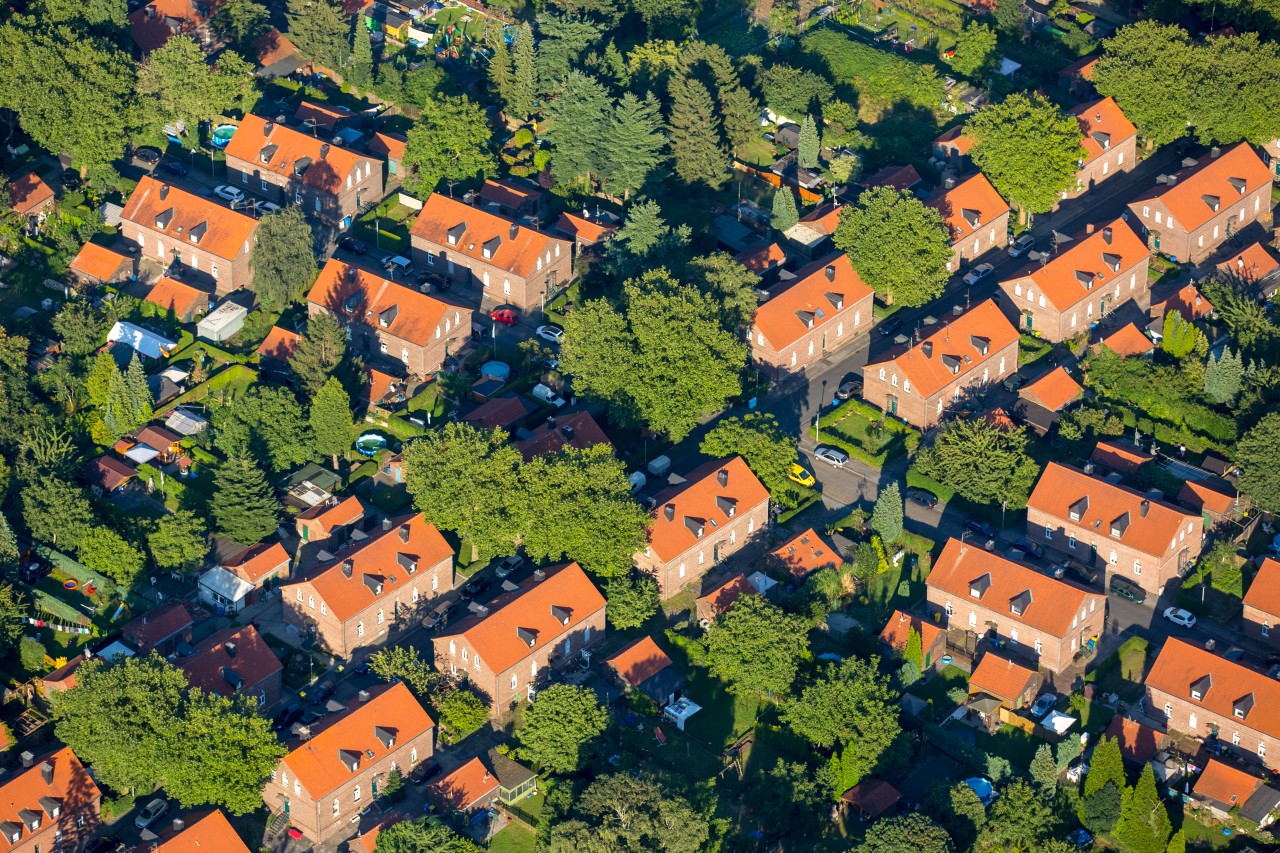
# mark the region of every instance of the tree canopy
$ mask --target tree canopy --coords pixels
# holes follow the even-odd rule
[[[801,617],[786,614],[776,606],[757,595],[742,595],[709,629],[706,636],[710,672],[729,682],[729,689],[736,694],[785,694],[794,682],[800,661],[809,656],[806,644],[794,642],[795,638],[805,634],[808,627]]]
[[[316,279],[318,272],[315,260],[314,239],[311,227],[302,211],[297,206],[287,206],[278,212],[264,217],[259,221],[255,234],[251,265],[254,272],[253,289],[265,309],[278,312],[299,298]]]
[[[554,853],[695,853],[710,849],[711,835],[710,819],[715,798],[683,790],[649,773],[619,774],[597,777],[575,800],[570,818],[552,827],[550,850]]]
[[[771,493],[777,493],[787,486],[789,469],[796,456],[795,438],[784,432],[773,415],[760,412],[754,412],[722,419],[705,435],[699,447],[702,453],[717,458],[740,456]]]
[[[1078,120],[1038,94],[1028,95],[1017,93],[996,104],[987,105],[965,124],[965,134],[974,140],[970,156],[1001,195],[1024,214],[1048,212],[1061,198],[1061,193],[1074,188],[1079,162],[1086,157]]]
[[[1191,112],[1191,100],[1195,87],[1192,83],[1196,61],[1191,43],[1186,30],[1148,19],[1120,28],[1104,44],[1105,49],[1094,68],[1093,82],[1101,94],[1114,98],[1124,113],[1150,143],[1156,145],[1166,144],[1186,134]],[[1187,85],[1170,86],[1169,80],[1186,81]]]
[[[887,302],[913,307],[923,305],[941,294],[950,275],[947,267],[952,257],[951,238],[937,209],[926,206],[912,195],[889,187],[876,187],[862,193],[855,204],[843,207],[834,237],[836,247],[845,252],[862,280]]]
[[[916,466],[921,473],[949,486],[966,498],[979,504],[996,505],[1004,504],[1008,509],[1020,509],[1025,506],[1041,467],[1026,453],[1029,437],[1022,427],[1008,428],[983,418],[953,419],[938,431],[932,444],[921,449],[917,455]]]
[[[546,770],[561,774],[573,773],[580,766],[585,746],[604,731],[608,724],[608,713],[591,689],[567,684],[554,684],[538,692],[537,701],[527,707],[515,730],[519,756]]]
[[[421,117],[408,132],[403,163],[408,171],[404,178],[406,188],[423,198],[435,191],[440,182],[465,182],[495,173],[496,161],[490,149],[492,133],[482,107],[464,96],[439,98],[424,111]]]

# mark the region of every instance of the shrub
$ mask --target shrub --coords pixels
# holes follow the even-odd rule
[[[45,647],[38,641],[28,637],[24,637],[20,640],[19,649],[19,655],[22,666],[29,673],[42,673],[46,671],[45,656]]]
[[[517,147],[522,148],[532,144],[533,140],[533,134],[530,129],[521,127],[514,135],[513,142]]]

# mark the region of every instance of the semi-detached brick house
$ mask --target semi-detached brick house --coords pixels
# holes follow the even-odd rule
[[[1260,565],[1254,578],[1243,600],[1243,617],[1245,634],[1253,638],[1274,645],[1280,644],[1280,630],[1274,630],[1280,623],[1280,563],[1271,558],[1265,558]]]
[[[1148,269],[1150,254],[1144,241],[1120,218],[1096,230],[1090,225],[1086,233],[1042,266],[1034,262],[1013,277],[1001,282],[1000,286],[1017,316],[1020,329],[1034,332],[1049,341],[1058,342],[1086,331],[1091,324],[1131,300],[1145,296],[1149,292]]]
[[[931,333],[921,341],[905,349],[898,347],[867,365],[864,372],[863,400],[921,429],[929,429],[943,419],[944,410],[962,403],[967,388],[978,388],[1001,380],[1018,369],[1018,333],[993,300],[986,300]]]
[[[226,149],[227,181],[233,185],[281,204],[296,204],[307,214],[331,225],[347,228],[363,206],[380,200],[383,186],[382,165],[376,158],[352,151],[255,115],[245,117]]]
[[[809,366],[853,341],[861,334],[870,330],[873,320],[872,312],[873,290],[863,282],[846,255],[839,254],[815,261],[799,271],[794,282],[780,290],[756,310],[750,334],[751,357],[760,369],[780,379],[791,373],[801,372]]]
[[[192,276],[188,281],[199,281],[215,288],[218,295],[224,295],[252,283],[250,260],[257,220],[223,206],[216,201],[191,194],[145,175],[138,183],[121,214],[121,236],[136,245],[142,258],[154,260],[165,268],[180,265]]]
[[[98,828],[101,794],[94,781],[68,746],[27,763],[24,756],[24,766],[0,786],[0,848],[7,853],[53,853],[64,850],[74,850]]]
[[[1255,755],[1267,768],[1280,769],[1280,682],[1239,663],[1226,660],[1198,646],[1170,637],[1165,643],[1144,682],[1146,712],[1153,717],[1164,717],[1168,729],[1203,739],[1215,734],[1220,744],[1229,744],[1242,756]]]
[[[768,523],[769,493],[739,456],[708,463],[690,472],[685,482],[657,494],[646,549],[633,557],[637,569],[654,577],[664,600],[676,595],[684,586],[697,582],[716,565],[730,556],[746,549],[758,549]]]
[[[1093,477],[1075,468],[1051,462],[1044,470],[1027,504],[1027,536],[1086,564],[1105,568],[1107,584],[1116,574],[1126,578],[1158,596],[1167,584],[1178,577],[1180,567],[1197,558],[1203,545],[1203,525],[1200,517],[1134,490]]]
[[[405,776],[416,763],[429,759],[434,751],[435,723],[402,682],[371,690],[373,695],[350,710],[319,724],[325,726],[285,756],[263,789],[263,801],[272,812],[286,814],[291,826],[313,843],[319,843],[343,831],[384,791],[388,774],[394,767]]]
[[[270,708],[280,700],[282,689],[282,664],[252,624],[241,627],[229,627],[213,634],[196,644],[196,653],[179,661],[191,685],[207,692],[228,696],[238,693],[255,698],[260,708]]]
[[[1128,206],[1152,250],[1185,262],[1198,263],[1206,259],[1225,241],[1252,222],[1271,220],[1271,173],[1249,144],[1242,141],[1216,155],[1211,154],[1195,165],[1167,177],[1165,183],[1140,196]]]
[[[1063,198],[1075,198],[1091,190],[1104,181],[1118,173],[1131,171],[1135,167],[1137,159],[1137,129],[1127,118],[1113,99],[1107,98],[1079,105],[1070,111],[1078,120],[1082,136],[1082,145],[1086,153],[1077,172],[1075,189],[1063,193]]]
[[[942,613],[948,627],[981,636],[998,637],[1032,655],[1041,667],[1057,674],[1069,668],[1078,653],[1103,633],[1106,615],[1106,597],[986,551],[951,538],[934,566],[927,581],[927,600],[930,613]]]
[[[563,666],[605,638],[605,599],[576,562],[537,571],[517,589],[490,602],[488,614],[468,616],[433,639],[435,668],[469,684],[489,703],[491,716],[500,717],[524,699],[532,700],[544,678],[544,671]]]
[[[375,357],[382,355],[402,362],[410,373],[423,377],[435,375],[449,354],[458,352],[469,340],[472,310],[391,281],[377,274],[332,258],[325,265],[307,297],[310,316],[326,313],[347,327],[353,350]]]
[[[511,304],[523,310],[535,309],[573,281],[572,243],[523,226],[497,215],[452,199],[441,193],[433,193],[426,201],[410,232],[414,263],[418,268],[436,271],[462,283],[476,282],[482,289],[481,309]]]
[[[941,195],[927,203],[938,210],[951,237],[952,257],[946,268],[953,272],[959,270],[962,263],[973,261],[987,252],[1008,246],[1009,206],[983,174],[979,173],[943,190]]]
[[[285,622],[305,631],[314,631],[321,645],[335,655],[348,659],[361,647],[380,646],[399,633],[414,627],[421,616],[430,610],[435,600],[453,588],[453,551],[436,528],[417,513],[384,520],[380,528],[368,534],[361,531],[352,534],[348,545],[334,554],[333,559],[320,562],[302,573],[302,581],[282,586]]]

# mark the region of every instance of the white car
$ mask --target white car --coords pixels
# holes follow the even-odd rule
[[[244,200],[245,196],[243,191],[233,186],[227,185],[220,185],[214,188],[213,193],[220,198],[229,202],[239,202]]]
[[[168,806],[168,802],[163,798],[156,798],[149,802],[143,810],[139,813],[135,819],[135,826],[140,829],[145,829],[155,822],[167,812]]]
[[[541,401],[559,408],[566,404],[566,400],[560,396],[548,386],[540,383],[533,388],[531,392],[532,396]]]
[[[982,263],[971,270],[964,278],[964,282],[966,286],[972,286],[984,280],[994,272],[995,267],[989,263]]]
[[[518,555],[514,555],[503,559],[498,564],[495,573],[498,578],[505,578],[521,567],[524,563],[524,558]]]
[[[1173,607],[1165,608],[1164,617],[1175,624],[1185,628],[1192,628],[1196,623],[1196,617],[1187,610]]]
[[[536,333],[538,337],[551,343],[556,344],[560,344],[564,333],[563,329],[554,325],[542,325],[537,328]]]
[[[849,455],[843,451],[837,448],[828,446],[819,446],[814,453],[815,457],[828,463],[837,468],[843,468],[849,460]]]

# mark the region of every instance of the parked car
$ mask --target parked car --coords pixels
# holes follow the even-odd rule
[[[366,659],[357,664],[352,668],[352,672],[357,675],[365,676],[369,674],[371,670],[371,660]]]
[[[1086,565],[1073,561],[1068,560],[1055,570],[1055,577],[1068,577],[1086,585],[1091,585],[1096,583],[1098,579],[1097,571]]]
[[[219,185],[214,188],[213,193],[220,198],[229,202],[239,202],[244,200],[245,196],[244,192],[236,187],[228,185]]]
[[[383,259],[383,267],[393,279],[397,276],[407,276],[413,269],[412,263],[408,258],[398,255],[393,255]]]
[[[255,206],[260,215],[268,215],[278,213],[281,209],[280,205],[273,202],[265,201],[258,201]]]
[[[159,170],[176,177],[183,177],[189,173],[189,167],[185,164],[178,160],[169,159],[164,161],[159,165]]]
[[[1059,698],[1053,693],[1044,693],[1038,697],[1031,707],[1030,712],[1032,717],[1036,719],[1040,719],[1047,715],[1054,708]]]
[[[895,317],[891,317],[879,324],[879,328],[880,334],[887,337],[892,336],[898,332],[902,325],[902,320]]]
[[[970,518],[964,524],[965,529],[976,535],[989,539],[994,538],[997,534],[997,530],[990,524],[979,519]]]
[[[156,165],[162,159],[162,154],[158,149],[151,147],[142,147],[135,150],[134,155],[137,160],[151,166]]]
[[[1023,233],[1011,243],[1008,248],[1008,254],[1010,257],[1017,258],[1026,254],[1034,248],[1036,241],[1035,237],[1028,233]]]
[[[812,487],[816,482],[814,475],[807,469],[803,466],[797,463],[792,463],[788,471],[788,479],[796,483],[806,487]]]
[[[971,287],[981,282],[994,273],[995,267],[989,263],[982,263],[973,268],[963,279],[966,286]]]
[[[490,315],[492,320],[507,326],[516,326],[519,322],[519,314],[516,309],[507,307],[495,309]]]
[[[335,683],[330,679],[324,679],[318,683],[314,689],[309,692],[308,698],[308,702],[313,705],[323,705],[333,694],[336,688]]]
[[[497,565],[495,573],[498,578],[505,578],[524,565],[524,558],[518,555],[513,555],[505,558]]]
[[[1118,596],[1139,604],[1145,602],[1147,592],[1141,586],[1121,576],[1113,576],[1110,585],[1110,591]]]
[[[863,388],[862,380],[852,379],[841,384],[836,392],[836,396],[839,400],[846,401],[859,395]]]
[[[541,401],[559,408],[565,405],[567,401],[546,385],[539,383],[530,392],[532,396]]]
[[[538,337],[551,343],[556,344],[560,344],[564,333],[562,328],[550,324],[537,327],[536,333]]]
[[[273,720],[272,725],[272,729],[277,732],[285,731],[301,718],[303,714],[303,709],[301,705],[297,703],[292,703],[278,713]]]
[[[1015,392],[1025,381],[1025,377],[1018,373],[1014,373],[1004,380],[1002,384],[1006,391]]]
[[[440,765],[433,762],[423,761],[416,765],[410,772],[408,778],[412,785],[421,785],[433,779],[441,773],[441,769]]]
[[[477,577],[468,582],[460,591],[460,597],[465,600],[472,600],[486,592],[491,587],[491,582],[487,578],[481,577]]]
[[[151,825],[166,813],[168,809],[168,804],[167,800],[161,797],[157,797],[148,803],[135,819],[135,826],[140,829],[145,829]]]
[[[1035,559],[1043,559],[1045,553],[1043,547],[1032,541],[1028,537],[1024,536],[1018,539],[1015,543],[1015,547],[1025,552]]]
[[[1181,608],[1169,607],[1164,610],[1163,616],[1167,619],[1175,624],[1185,628],[1191,628],[1195,626],[1197,620],[1195,616],[1188,611]]]
[[[345,236],[338,242],[338,247],[343,250],[358,255],[365,255],[368,251],[368,245],[363,241],[357,238],[350,236]]]
[[[819,445],[814,452],[815,457],[824,461],[837,468],[843,468],[849,460],[849,455],[844,451],[834,447]]]
[[[937,496],[926,490],[916,488],[908,490],[907,497],[911,501],[915,502],[928,509],[934,509],[939,502]]]

